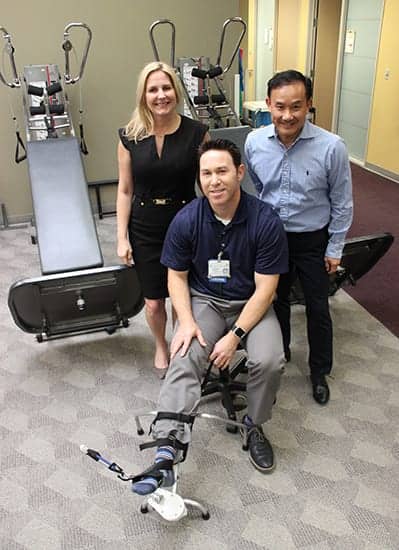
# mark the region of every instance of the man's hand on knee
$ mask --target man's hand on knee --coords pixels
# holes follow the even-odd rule
[[[227,334],[217,341],[209,357],[210,361],[213,361],[214,366],[223,370],[228,367],[232,359],[236,352],[239,340],[232,332],[228,332]]]
[[[194,322],[192,323],[185,323],[187,324],[180,323],[178,328],[172,340],[170,347],[170,356],[171,360],[180,350],[180,356],[182,357],[186,354],[193,339],[193,338],[197,338],[201,346],[206,347],[206,342],[198,325]]]

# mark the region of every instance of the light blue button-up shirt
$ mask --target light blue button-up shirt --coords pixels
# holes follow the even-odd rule
[[[292,145],[286,148],[277,137],[273,124],[253,131],[248,135],[245,146],[245,152],[248,170],[256,188],[259,198],[273,205],[278,212],[287,232],[310,232],[328,226],[329,240],[325,255],[332,258],[341,258],[346,234],[352,222],[353,208],[351,175],[348,155],[344,142],[340,137],[314,125],[306,121],[301,133]]]

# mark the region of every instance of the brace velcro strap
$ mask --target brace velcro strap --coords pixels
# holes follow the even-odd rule
[[[166,419],[175,420],[179,422],[191,424],[192,425],[195,419],[195,416],[182,413],[166,412],[158,412],[152,424],[153,424],[160,420]]]
[[[164,459],[166,460],[159,461],[153,464],[148,468],[139,474],[129,477],[129,481],[130,480],[134,483],[141,481],[146,478],[151,477],[155,479],[158,483],[158,487],[164,479],[164,476],[161,470],[173,470],[173,460]]]
[[[174,446],[175,441],[171,439],[167,438],[162,438],[164,439],[159,439],[140,444],[139,447],[140,450],[144,450],[152,447],[167,446]]]
[[[169,438],[158,439],[144,443],[139,445],[139,450],[144,450],[153,447],[170,446],[177,450],[186,451],[188,444],[181,443],[180,441],[176,439],[171,436],[167,437]]]

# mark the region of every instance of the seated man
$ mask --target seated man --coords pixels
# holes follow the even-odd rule
[[[279,387],[284,358],[281,331],[272,304],[280,274],[288,271],[288,252],[285,232],[277,213],[267,204],[241,190],[240,183],[245,173],[239,149],[230,141],[219,139],[203,143],[199,152],[199,176],[204,197],[195,199],[177,214],[167,232],[161,260],[168,269],[168,284],[171,301],[177,313],[178,323],[170,346],[171,363],[159,397],[158,415],[154,422],[152,433],[158,448],[154,464],[133,480],[133,491],[139,494],[148,494],[159,487],[173,484],[173,463],[178,449],[187,448],[191,435],[190,415],[196,411],[201,397],[201,381],[209,360],[219,369],[227,369],[241,340],[247,352],[248,379],[247,386],[248,412],[243,421],[248,427],[249,456],[253,465],[262,472],[270,472],[274,466],[273,450],[262,429],[262,424],[271,418],[271,411]]]

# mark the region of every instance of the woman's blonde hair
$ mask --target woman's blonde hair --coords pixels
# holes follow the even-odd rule
[[[136,106],[133,112],[132,117],[125,128],[125,134],[128,139],[136,141],[143,139],[152,133],[154,128],[154,120],[151,112],[147,105],[146,98],[146,92],[147,80],[152,73],[160,70],[166,74],[169,78],[176,95],[177,104],[181,102],[182,98],[181,86],[173,68],[163,62],[154,61],[147,64],[142,70],[139,75],[136,92]]]

